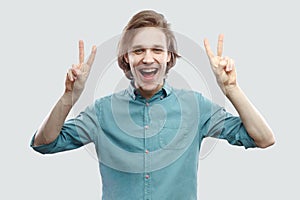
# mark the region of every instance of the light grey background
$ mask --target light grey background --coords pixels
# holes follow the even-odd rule
[[[153,9],[164,14],[171,24],[174,30],[183,34],[202,46],[204,37],[208,38],[214,48],[219,33],[225,33],[225,54],[234,58],[237,66],[239,83],[251,100],[263,114],[273,129],[276,137],[276,145],[266,150],[246,150],[230,146],[225,142],[219,142],[210,154],[200,161],[198,183],[199,197],[205,200],[228,199],[299,199],[299,159],[297,145],[300,138],[298,126],[299,122],[299,88],[299,38],[300,30],[297,26],[300,15],[296,1],[289,0],[283,1],[223,1],[219,0],[201,1],[180,1],[162,0],[143,1],[139,0],[121,1],[114,0],[106,1],[53,1],[49,2],[33,0],[0,2],[0,19],[1,29],[0,34],[1,76],[0,80],[1,90],[1,159],[0,182],[1,186],[0,199],[98,199],[101,194],[101,183],[97,163],[89,151],[83,148],[70,152],[49,156],[41,156],[28,147],[33,134],[63,91],[65,74],[68,68],[78,60],[77,41],[82,38],[85,42],[87,53],[93,44],[100,45],[114,36],[119,34],[131,16],[142,9]],[[231,106],[227,105],[228,110],[234,112]]]

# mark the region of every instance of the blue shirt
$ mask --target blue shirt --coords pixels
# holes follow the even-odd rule
[[[102,184],[103,200],[192,200],[197,199],[197,180],[198,158],[202,140],[206,137],[213,137],[227,140],[230,144],[248,147],[257,147],[253,140],[247,133],[240,118],[232,115],[197,92],[192,91],[175,89],[167,84],[148,101],[140,95],[131,84],[126,90],[98,99],[75,118],[65,122],[57,139],[50,144],[38,146],[33,146],[34,136],[31,142],[32,149],[44,154],[60,152],[77,148],[89,143],[94,142],[99,162],[99,167],[102,178]]]

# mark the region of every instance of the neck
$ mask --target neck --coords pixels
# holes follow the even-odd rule
[[[142,90],[144,89],[140,87],[137,89],[141,96],[148,100],[149,99],[153,97],[163,86],[162,84],[160,85],[159,85],[153,90],[148,91],[146,90]]]

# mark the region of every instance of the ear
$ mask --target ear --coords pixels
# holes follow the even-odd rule
[[[126,63],[129,64],[128,53],[126,53],[126,55],[125,53],[123,57]]]
[[[168,52],[167,62],[170,62],[171,58],[171,56],[172,56],[170,52]]]

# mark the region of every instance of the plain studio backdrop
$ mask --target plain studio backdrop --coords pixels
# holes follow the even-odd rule
[[[239,84],[251,100],[262,113],[274,131],[277,144],[265,150],[255,149],[247,150],[229,145],[224,141],[213,142],[200,159],[198,182],[198,196],[204,200],[233,199],[299,199],[299,157],[296,153],[299,139],[299,88],[299,41],[300,30],[297,26],[300,15],[295,1],[220,1],[178,1],[164,0],[141,1],[136,0],[126,1],[55,1],[47,2],[34,0],[22,1],[2,1],[0,7],[1,35],[0,39],[1,59],[0,83],[1,87],[1,186],[0,199],[90,199],[100,199],[101,191],[101,183],[97,161],[91,146],[60,154],[44,156],[33,151],[29,145],[32,136],[52,107],[63,92],[65,75],[71,64],[78,62],[78,39],[85,40],[86,57],[94,44],[101,48],[107,41],[112,42],[120,33],[132,15],[143,9],[153,9],[164,14],[172,26],[173,30],[183,35],[203,50],[203,39],[207,37],[215,51],[218,34],[224,32],[224,54],[235,59]],[[122,84],[116,85],[120,80],[126,82],[112,57],[106,65],[113,67],[107,69],[104,76],[98,79],[97,86],[93,95],[99,97],[115,91]],[[181,73],[192,71],[192,67],[182,70],[182,66],[191,64],[188,59],[182,59],[169,76],[170,80],[182,79],[193,89],[199,89],[205,79],[199,74],[199,88],[197,77],[189,78]],[[226,108],[234,113],[232,106],[225,101]],[[97,53],[104,56],[106,52],[100,48]],[[208,94],[215,92],[209,89]]]

